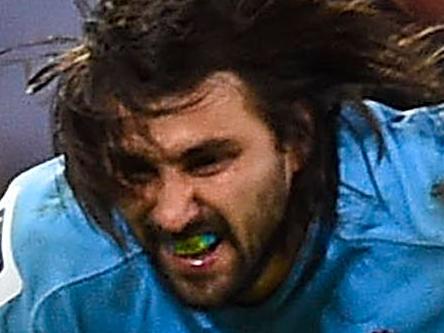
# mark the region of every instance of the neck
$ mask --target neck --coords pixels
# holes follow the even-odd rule
[[[302,230],[298,229],[291,232],[286,232],[287,238],[279,243],[280,245],[274,249],[274,253],[267,261],[261,272],[254,282],[252,286],[242,293],[239,299],[240,304],[248,305],[260,303],[272,295],[287,278],[292,269],[302,244],[305,234]]]

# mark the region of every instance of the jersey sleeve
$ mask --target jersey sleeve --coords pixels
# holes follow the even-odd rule
[[[92,330],[83,330],[83,318],[89,318],[90,314],[86,306],[87,302],[91,302],[91,289],[81,287],[84,281],[90,281],[94,287],[111,287],[112,276],[105,284],[94,284],[96,277],[109,271],[113,272],[114,267],[126,262],[128,254],[123,252],[105,233],[87,219],[64,177],[64,163],[59,157],[29,169],[13,181],[0,203],[1,248],[0,255],[0,333],[33,333],[88,332]],[[81,316],[82,311],[86,313],[85,317]],[[108,296],[110,292],[101,295]]]
[[[25,284],[19,268],[15,254],[15,250],[12,238],[17,198],[19,194],[20,188],[15,182],[9,188],[4,196],[0,201],[0,240],[1,244],[0,255],[0,332],[4,333],[13,332],[27,332],[30,324],[31,313],[24,304],[30,302],[27,299]]]
[[[322,332],[382,332],[425,333],[444,332],[444,265],[444,200],[440,194],[439,189],[444,180],[444,105],[423,108],[405,112],[400,112],[376,103],[369,103],[379,123],[384,142],[384,154],[378,158],[374,136],[362,136],[365,140],[358,141],[352,136],[359,128],[353,132],[343,139],[343,153],[342,178],[349,183],[340,190],[339,223],[333,249],[338,253],[341,248],[347,255],[342,258],[343,270],[322,319]]]
[[[43,332],[47,333],[58,332],[57,329],[47,330],[45,326],[42,331],[37,328],[39,308],[52,290],[68,282],[72,276],[70,268],[75,272],[75,266],[64,252],[71,249],[69,240],[70,230],[67,226],[67,217],[65,202],[62,198],[64,191],[61,183],[56,183],[55,179],[60,176],[63,166],[58,158],[29,169],[14,179],[0,202],[0,228],[1,232],[0,271],[0,333],[19,332]]]

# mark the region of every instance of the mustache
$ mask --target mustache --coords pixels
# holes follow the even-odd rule
[[[158,244],[164,242],[168,242],[186,239],[204,233],[214,233],[217,237],[226,239],[236,244],[237,242],[229,223],[223,216],[214,212],[212,212],[203,216],[199,216],[191,220],[178,232],[171,232],[163,229],[161,225],[155,221],[148,218],[143,221],[145,227],[145,239],[151,244]]]

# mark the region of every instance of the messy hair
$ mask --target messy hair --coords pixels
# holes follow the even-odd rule
[[[444,90],[438,64],[442,53],[428,36],[439,28],[423,29],[404,18],[395,10],[378,6],[371,0],[102,0],[85,23],[83,37],[77,46],[61,54],[30,80],[29,92],[37,91],[54,78],[59,77],[55,107],[58,126],[58,147],[66,156],[66,176],[77,198],[94,222],[122,243],[121,236],[113,223],[112,211],[120,192],[112,157],[122,120],[117,105],[123,105],[135,117],[151,112],[144,107],[147,100],[189,91],[216,71],[230,71],[239,76],[253,92],[265,119],[280,141],[293,140],[301,144],[305,166],[296,179],[300,224],[317,216],[333,222],[338,182],[338,162],[336,142],[337,118],[341,105],[346,101],[371,122],[371,115],[363,103],[364,98],[371,98],[402,107],[439,101]],[[312,121],[308,123],[297,101],[303,101],[311,112]]]

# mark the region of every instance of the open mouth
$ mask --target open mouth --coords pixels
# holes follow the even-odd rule
[[[198,234],[179,239],[171,240],[169,242],[169,254],[195,267],[199,267],[204,265],[219,246],[222,242],[222,238],[211,232],[207,232]]]
[[[198,257],[203,255],[214,250],[222,239],[215,234],[207,232],[207,233],[200,234],[177,240],[171,241],[171,250],[174,255],[184,257]]]

